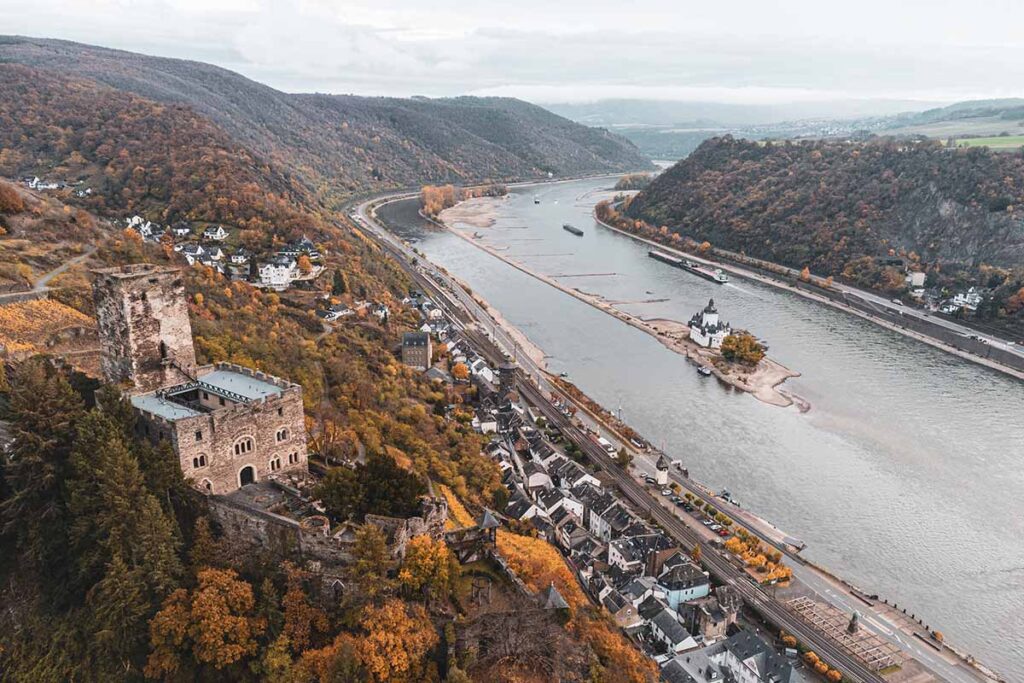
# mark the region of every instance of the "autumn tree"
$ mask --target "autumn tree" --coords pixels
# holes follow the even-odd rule
[[[421,535],[410,540],[406,547],[406,553],[398,575],[399,583],[410,591],[421,592],[429,598],[434,599],[443,597],[450,589],[454,575],[458,570],[458,566],[451,551],[443,541],[435,540],[428,535]]]
[[[21,196],[15,188],[8,183],[0,181],[0,214],[14,214],[22,212],[25,208],[23,200]]]
[[[313,270],[313,266],[309,256],[305,254],[301,254],[297,260],[297,267],[301,273],[308,275]]]
[[[283,635],[287,638],[291,648],[298,653],[310,647],[315,636],[325,633],[329,625],[326,613],[321,609],[311,604],[303,584],[310,578],[310,574],[290,562],[285,562],[284,566],[287,587],[282,602],[284,613]]]
[[[451,374],[456,380],[463,381],[467,381],[470,376],[470,370],[466,364],[459,362],[452,367]]]
[[[804,266],[800,274],[800,280],[804,282],[810,282],[811,278],[809,267]]]
[[[150,623],[151,653],[144,673],[153,679],[171,677],[187,671],[211,667],[217,671],[240,662],[254,654],[257,648],[257,639],[266,625],[253,614],[254,602],[252,587],[238,576],[234,570],[206,569],[198,573],[196,587],[190,590],[178,589],[168,597],[163,606]]]
[[[387,540],[383,531],[374,525],[365,524],[357,531],[353,551],[353,560],[350,570],[355,580],[368,595],[372,595],[386,588],[387,584],[386,575],[392,564],[392,559],[387,546]]]
[[[732,362],[737,362],[749,366],[755,366],[763,359],[765,352],[763,347],[750,333],[734,333],[725,337],[721,345],[721,352],[724,358]]]
[[[425,655],[437,645],[440,639],[424,608],[418,605],[404,603],[396,599],[391,599],[378,606],[366,606],[359,623],[363,636],[356,642],[356,650],[361,661],[374,681],[381,683],[388,682],[418,681],[425,664]]]

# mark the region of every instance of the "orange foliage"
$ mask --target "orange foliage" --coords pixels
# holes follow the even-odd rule
[[[39,345],[46,341],[49,336],[62,329],[73,326],[93,327],[96,323],[93,319],[59,302],[50,300],[36,300],[0,306],[0,344],[12,351],[23,351],[40,350]]]

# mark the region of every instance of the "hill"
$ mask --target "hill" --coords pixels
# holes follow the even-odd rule
[[[284,93],[222,68],[196,62],[154,57],[69,42],[8,36],[0,38],[0,63],[18,64],[158,103],[186,107],[224,132],[233,143],[293,174],[311,189],[327,189],[335,196],[367,190],[406,186],[427,182],[465,182],[525,178],[551,173],[559,176],[644,169],[651,164],[627,140],[603,130],[579,125],[526,102],[504,98],[407,99]]]
[[[706,141],[693,154],[654,180],[629,206],[626,215],[712,245],[824,275],[846,276],[857,283],[896,292],[903,286],[876,266],[875,256],[902,255],[912,268],[929,272],[929,284],[959,286],[972,283],[1016,294],[1024,257],[1024,155],[998,154],[982,148],[948,150],[936,141],[909,142],[881,139],[863,143],[817,142],[765,144],[725,137]],[[1016,314],[997,304],[989,315]]]

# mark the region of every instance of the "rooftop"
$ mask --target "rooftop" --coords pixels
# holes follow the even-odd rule
[[[257,400],[283,393],[283,389],[276,385],[251,376],[226,369],[218,369],[201,377],[200,384],[210,388],[238,395],[248,400]]]
[[[131,402],[134,407],[170,421],[199,416],[202,412],[168,400],[154,393],[131,396]]]

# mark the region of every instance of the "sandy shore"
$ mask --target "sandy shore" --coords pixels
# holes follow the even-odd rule
[[[552,277],[537,272],[509,258],[493,247],[478,239],[473,238],[470,228],[477,227],[483,228],[493,225],[497,208],[495,203],[502,200],[491,198],[475,198],[443,211],[439,217],[439,222],[456,235],[511,266],[652,336],[671,350],[687,357],[695,364],[708,367],[719,380],[770,405],[786,407],[796,404],[804,412],[809,409],[808,403],[779,388],[784,381],[799,374],[768,358],[763,359],[755,368],[749,369],[733,364],[717,362],[720,356],[717,352],[700,347],[689,340],[687,326],[679,321],[663,319],[647,320],[620,310],[601,296],[564,285]]]

